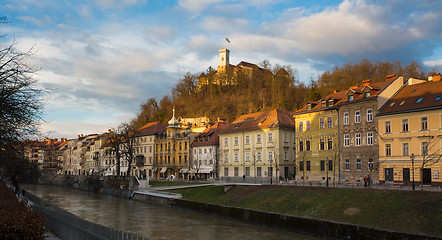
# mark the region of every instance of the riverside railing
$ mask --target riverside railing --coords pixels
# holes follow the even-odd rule
[[[88,221],[72,214],[30,193],[23,191],[25,197],[30,200],[35,208],[45,216],[46,220],[46,226],[61,239],[68,240],[102,240],[106,239],[113,240],[148,240],[135,234],[125,232],[118,230],[112,229],[108,227],[94,223]]]

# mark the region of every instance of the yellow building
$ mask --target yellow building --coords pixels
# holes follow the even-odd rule
[[[380,164],[379,173],[379,178],[380,182],[389,183],[412,184],[413,183],[427,185],[442,185],[442,180],[440,174],[442,170],[442,160],[440,159],[442,154],[442,83],[439,76],[428,78],[432,81],[410,79],[402,89],[381,108],[378,114],[379,144],[379,160]]]
[[[296,181],[302,183],[313,183],[330,184],[337,183],[339,179],[339,132],[338,109],[337,105],[346,98],[345,91],[341,91],[329,95],[317,101],[309,102],[302,108],[295,112],[294,116],[296,124],[296,160],[297,166],[296,177]]]

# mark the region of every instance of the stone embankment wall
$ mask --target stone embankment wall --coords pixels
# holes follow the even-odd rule
[[[111,195],[123,197],[129,197],[133,191],[138,190],[138,185],[134,177],[113,177],[92,176],[76,175],[44,175],[39,178],[38,184],[53,185],[78,189],[92,192],[96,192]]]

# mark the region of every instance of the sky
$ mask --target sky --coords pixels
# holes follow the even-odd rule
[[[216,68],[219,64],[218,59],[219,49],[228,48],[230,52],[230,63],[235,65],[242,61],[258,64],[264,60],[269,60],[271,64],[290,65],[298,71],[298,79],[304,83],[326,71],[349,62],[357,63],[364,58],[373,61],[400,61],[405,65],[415,60],[427,71],[434,69],[442,73],[442,0],[398,0],[366,1],[346,0],[342,1],[324,0],[174,0],[1,0],[0,5],[1,16],[7,17],[9,23],[0,25],[0,34],[7,34],[0,41],[0,47],[10,46],[15,41],[15,47],[21,51],[33,50],[35,54],[27,60],[39,70],[35,76],[39,87],[46,89],[49,94],[44,97],[43,121],[41,127],[42,136],[53,138],[74,138],[79,134],[102,133],[134,118],[140,111],[140,105],[153,96],[158,100],[170,93],[175,84],[188,72],[196,74],[206,71],[209,66]]]

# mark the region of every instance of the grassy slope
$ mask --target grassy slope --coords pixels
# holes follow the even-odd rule
[[[406,191],[391,191],[372,189],[344,189],[296,187],[262,186],[258,187],[252,186],[237,186],[224,193],[223,187],[209,187],[175,190],[174,192],[180,193],[187,199],[198,201],[274,212],[294,215],[311,217],[372,226],[409,232],[416,232],[442,236],[442,193],[438,192]]]

